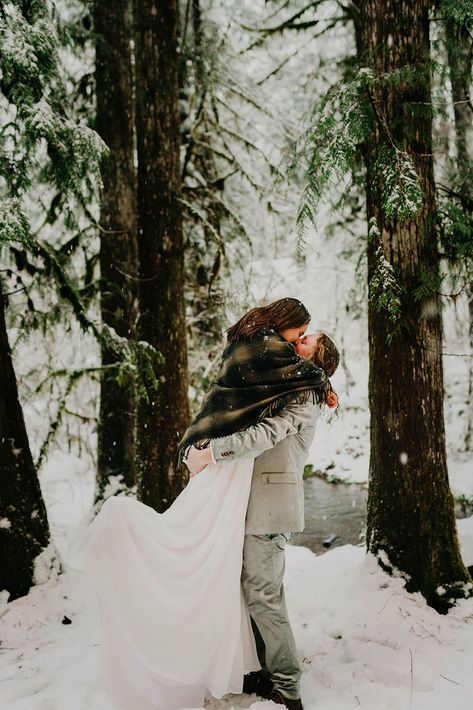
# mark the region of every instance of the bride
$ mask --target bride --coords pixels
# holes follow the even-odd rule
[[[86,555],[86,571],[97,593],[101,620],[101,658],[105,689],[116,707],[125,710],[179,710],[183,708],[201,708],[207,697],[242,692],[244,674],[260,670],[251,623],[240,585],[246,512],[251,487],[254,459],[261,449],[244,458],[208,464],[197,476],[191,477],[185,489],[167,511],[162,514],[130,497],[109,497],[90,527]],[[280,438],[290,431],[284,407],[293,401],[305,401],[312,396],[318,403],[326,402],[331,390],[324,370],[296,354],[294,347],[306,357],[313,355],[301,339],[311,316],[297,299],[282,299],[268,306],[253,309],[228,331],[229,341],[217,379],[210,389],[201,410],[184,436],[179,449],[184,456],[192,444],[202,449],[210,440],[250,428],[261,431],[279,424]]]

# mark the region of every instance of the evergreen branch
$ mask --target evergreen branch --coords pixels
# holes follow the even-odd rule
[[[334,22],[330,25],[329,25],[320,32],[318,32],[309,37],[306,41],[299,46],[291,53],[286,57],[273,69],[261,79],[257,80],[256,85],[260,86],[266,82],[270,78],[275,75],[293,58],[303,49],[326,32],[333,28],[337,24]]]
[[[284,20],[277,25],[267,28],[255,28],[241,24],[240,26],[247,31],[261,33],[270,34],[279,33],[291,25],[298,19],[304,15],[309,9],[314,9],[324,1],[322,0],[313,0],[288,18]]]
[[[375,252],[376,260],[374,269],[369,281],[369,300],[378,312],[383,311],[387,314],[388,319],[394,324],[399,323],[401,314],[401,289],[395,277],[393,266],[386,258],[384,252],[381,237],[377,223],[376,218],[372,217],[369,222],[368,239],[376,244]]]
[[[65,410],[66,400],[71,391],[75,381],[75,378],[71,376],[68,380],[65,390],[59,401],[55,419],[50,424],[48,432],[40,448],[39,454],[35,464],[35,470],[40,470],[42,464],[49,450],[51,444],[54,439],[62,421],[63,414]]]
[[[78,321],[85,331],[91,330],[95,337],[100,341],[101,335],[99,330],[94,322],[87,317],[85,308],[77,291],[74,285],[69,277],[62,267],[60,261],[54,251],[49,247],[43,246],[36,238],[35,243],[35,247],[38,253],[43,259],[57,281],[61,295],[69,302]]]
[[[273,114],[268,108],[260,103],[257,99],[252,96],[243,88],[234,83],[226,82],[223,79],[222,84],[224,86],[231,92],[273,120],[278,120],[278,117]],[[294,124],[297,125],[299,128],[299,124]]]
[[[473,26],[473,8],[471,0],[441,0],[439,7],[440,12],[443,13],[443,17],[439,18],[445,21],[451,21],[464,28],[470,30]]]
[[[283,21],[274,27],[264,28],[256,28],[244,25],[239,25],[244,29],[249,32],[258,34],[259,36],[245,48],[239,52],[240,55],[244,54],[263,44],[268,37],[277,34],[281,34],[286,30],[303,31],[324,22],[341,21],[345,21],[350,18],[349,12],[343,16],[336,18],[322,18],[300,23],[295,21],[305,13],[312,6],[315,10],[318,5],[322,4],[325,0],[316,0],[291,17]]]
[[[221,236],[217,231],[213,225],[209,222],[199,209],[183,198],[178,198],[178,201],[188,209],[190,213],[198,218],[208,229],[214,237],[216,242],[219,244],[223,244],[223,240]]]
[[[98,420],[97,416],[89,416],[83,415],[77,412],[75,412],[65,407],[64,410],[65,413],[70,416],[76,418],[85,423],[89,423],[91,422],[96,423]]]
[[[217,125],[219,124],[214,124],[219,134],[222,141],[223,145],[226,150],[232,157],[232,164],[238,165],[239,170],[241,174],[248,182],[258,193],[263,195],[265,192],[263,185],[259,185],[252,177],[244,168],[237,158],[233,152],[231,148],[223,136],[218,129],[221,127]]]
[[[227,214],[234,222],[240,229],[248,244],[252,247],[253,240],[250,234],[247,230],[241,219],[237,213],[217,194],[216,199],[219,205],[221,205]]]
[[[382,144],[379,149],[374,167],[374,171],[377,176],[379,193],[381,194],[384,213],[388,219],[396,219],[401,223],[408,219],[414,219],[423,205],[423,194],[412,158],[406,152],[387,144]]]
[[[38,394],[48,382],[61,378],[68,377],[72,378],[75,381],[84,375],[99,373],[105,371],[112,371],[118,369],[120,363],[114,363],[105,365],[85,367],[71,370],[67,368],[62,368],[49,372],[47,376],[41,380],[34,390],[34,394]]]
[[[195,140],[195,144],[203,147],[226,161],[231,164],[235,164],[235,160],[233,156],[224,152],[213,145],[205,142],[201,140]]]
[[[196,143],[195,133],[197,129],[202,122],[204,113],[204,104],[207,91],[203,87],[201,94],[198,108],[192,125],[189,131],[189,137],[186,148],[184,159],[182,164],[181,179],[183,183],[187,170],[187,166],[192,156],[193,148]]]
[[[210,119],[209,121],[212,126],[220,132],[226,133],[229,136],[244,144],[248,150],[252,150],[258,153],[264,160],[272,172],[278,172],[278,166],[273,165],[267,156],[263,152],[260,148],[247,138],[232,130],[225,126],[214,121]]]
[[[32,239],[29,222],[25,214],[19,198],[13,197],[4,201],[0,208],[0,250],[3,245],[18,242],[26,246],[31,246]]]
[[[116,234],[125,234],[131,230],[128,228],[117,230],[113,230],[103,227],[96,219],[88,207],[85,201],[81,200],[80,199],[80,203],[85,215],[89,220],[95,229],[97,229],[100,233],[109,235]]]
[[[269,141],[269,136],[254,125],[254,122],[238,113],[234,108],[221,98],[219,98],[219,103],[231,113],[238,121],[242,121],[258,132],[266,141]],[[279,146],[272,141],[270,141],[272,146],[279,151],[284,150],[283,146]],[[271,163],[269,167],[276,169]]]
[[[284,0],[281,6],[276,8],[272,13],[267,16],[266,21],[272,20],[275,17],[283,10],[289,7],[289,5],[293,3],[293,0]]]

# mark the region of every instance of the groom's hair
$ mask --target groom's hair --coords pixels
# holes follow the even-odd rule
[[[268,305],[256,307],[252,309],[242,316],[239,321],[232,326],[227,331],[227,338],[228,342],[236,342],[250,339],[260,331],[265,328],[271,328],[278,332],[288,329],[301,327],[309,322],[311,317],[305,306],[297,299],[287,297],[276,301]]]
[[[331,377],[338,367],[340,359],[340,354],[335,344],[327,334],[319,331],[315,348],[311,358],[312,362],[326,371],[327,377]]]

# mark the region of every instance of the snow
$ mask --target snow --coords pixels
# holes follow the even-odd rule
[[[57,551],[54,543],[52,540],[47,547],[43,549],[39,555],[35,558],[33,576],[34,584],[42,584],[46,582],[50,579],[54,579],[57,575],[60,567],[60,563]]]
[[[445,617],[427,606],[421,595],[406,593],[402,579],[388,577],[362,548],[346,545],[318,557],[304,547],[287,547],[286,587],[287,601],[302,664],[302,696],[306,710],[347,710],[358,706],[371,710],[398,710],[402,708],[420,710],[466,710],[471,707],[473,684],[471,661],[473,653],[473,600],[462,601]],[[49,581],[32,589],[29,594],[8,604],[0,602],[0,631],[2,654],[0,664],[0,707],[17,710],[113,710],[100,684],[99,621],[96,600],[81,570],[70,564],[57,581]],[[207,702],[206,708],[213,710],[234,709],[269,710],[276,705],[270,702],[258,702],[256,696],[240,695]],[[467,562],[473,562],[473,518],[459,523],[464,556]]]

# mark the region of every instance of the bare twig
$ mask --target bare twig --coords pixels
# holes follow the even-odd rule
[[[442,674],[440,674],[441,677],[450,682],[460,686],[462,684],[458,682],[445,676]]]
[[[419,623],[418,625],[431,637],[435,639],[439,645],[441,645],[441,641],[433,634],[426,629],[423,625]]]
[[[389,602],[396,594],[396,592],[393,592],[387,600],[383,606],[377,613],[380,614],[383,612]]]

